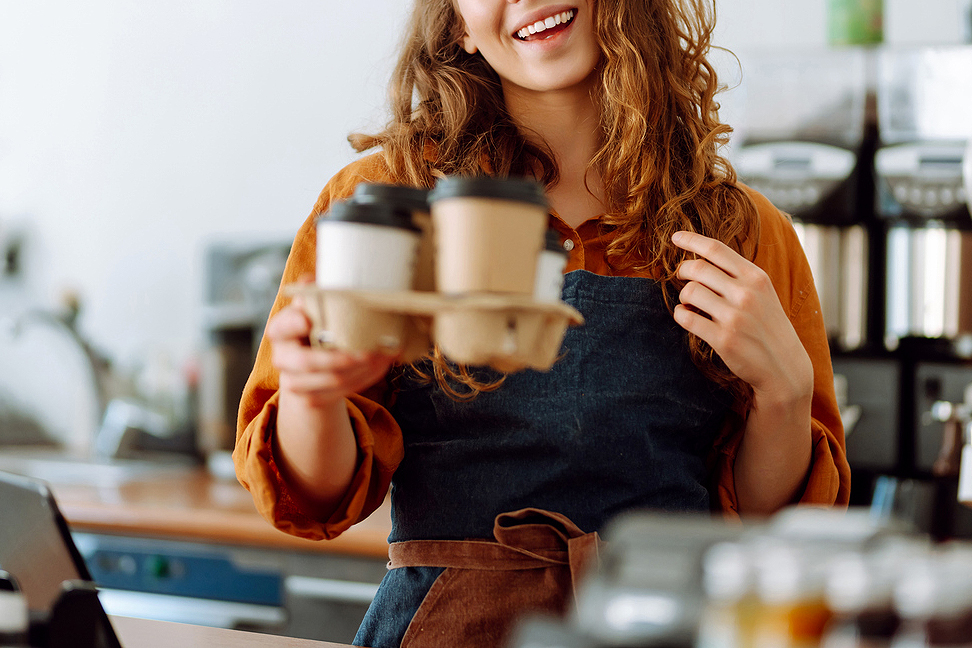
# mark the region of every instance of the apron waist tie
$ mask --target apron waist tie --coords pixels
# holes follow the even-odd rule
[[[583,571],[592,561],[596,564],[599,560],[599,547],[601,540],[596,532],[585,533],[564,515],[534,508],[526,508],[495,516],[493,532],[496,541],[482,540],[415,540],[391,543],[389,547],[389,568],[412,567],[438,567],[492,571],[513,571],[565,566],[569,569],[574,595],[576,599],[578,582]]]

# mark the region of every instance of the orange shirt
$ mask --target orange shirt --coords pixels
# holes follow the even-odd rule
[[[359,463],[345,499],[328,520],[311,519],[281,477],[274,463],[272,444],[278,398],[278,374],[271,364],[269,342],[264,338],[241,400],[234,460],[238,479],[253,495],[258,511],[280,530],[311,539],[333,538],[374,511],[384,501],[393,475],[403,455],[402,432],[384,404],[390,397],[386,383],[346,399],[359,447]],[[811,413],[812,465],[799,503],[823,505],[847,505],[850,489],[850,469],[846,459],[843,430],[835,397],[828,341],[810,269],[789,219],[760,194],[746,188],[757,207],[760,220],[760,243],[755,263],[769,275],[785,311],[810,356],[814,369],[814,389]],[[281,281],[284,286],[314,272],[316,257],[316,218],[334,201],[347,198],[359,182],[394,182],[379,153],[358,160],[338,173],[325,187],[313,210],[297,234]],[[730,518],[738,517],[732,466],[743,432],[743,417],[731,413],[710,455],[712,501]],[[594,219],[574,230],[552,215],[551,224],[572,246],[567,271],[583,269],[600,274],[616,274],[604,258],[605,242]],[[287,303],[288,298],[278,295],[271,316]]]

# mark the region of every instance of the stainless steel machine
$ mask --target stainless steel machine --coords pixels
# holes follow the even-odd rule
[[[936,402],[961,402],[972,377],[972,223],[962,169],[972,178],[972,159],[967,152],[972,134],[972,47],[966,46],[775,52],[742,56],[744,103],[733,161],[741,180],[756,188],[792,217],[811,266],[829,333],[838,395],[844,416],[848,455],[853,471],[852,504],[869,505],[878,479],[909,480],[920,508],[932,507],[939,478],[932,469],[943,449],[943,423],[930,414]],[[972,516],[956,509],[952,513],[970,520],[961,534],[972,533]]]
[[[899,462],[898,433],[899,365],[884,349],[884,243],[883,230],[875,215],[873,159],[878,142],[877,100],[874,88],[877,60],[873,50],[852,49],[754,53],[740,56],[743,72],[741,89],[745,97],[738,127],[742,142],[731,158],[741,180],[767,196],[778,207],[790,215],[811,266],[831,344],[836,376],[835,385],[843,414],[849,459],[862,481],[852,489],[864,501],[872,488],[869,475],[895,471]]]
[[[878,104],[881,123],[881,146],[875,157],[879,214],[887,224],[887,344],[893,348],[901,337],[946,338],[959,341],[972,335],[972,227],[962,173],[967,142],[972,135],[969,104],[972,99],[972,46],[943,48],[895,49],[882,51],[879,59]]]
[[[778,208],[791,215],[810,262],[832,343],[840,349],[856,349],[866,345],[868,337],[870,259],[867,223],[871,213],[870,167],[876,126],[867,86],[872,59],[864,49],[798,51],[741,55],[743,107],[739,126],[741,145],[732,157],[740,179],[768,197]]]
[[[972,101],[972,46],[889,48],[879,51],[876,82],[881,141],[875,155],[876,207],[885,244],[885,346],[900,368],[900,418],[898,475],[915,480],[937,494],[932,498],[934,534],[972,536],[972,512],[956,503],[957,467],[946,470],[944,459],[951,451],[947,431],[949,422],[935,415],[936,403],[961,403],[972,380],[972,222],[969,192],[963,181],[963,169],[972,163],[967,157],[972,130],[968,107]]]
[[[204,314],[207,343],[200,369],[199,404],[199,448],[205,456],[231,451],[235,440],[236,420],[242,391],[253,365],[256,353],[283,271],[290,248],[290,241],[235,241],[214,242],[206,251],[206,300]]]

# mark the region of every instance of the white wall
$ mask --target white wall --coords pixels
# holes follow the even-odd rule
[[[385,82],[403,8],[396,3],[368,0],[351,3],[304,0],[274,3],[250,0],[141,2],[136,0],[44,0],[26,3],[0,2],[0,227],[27,226],[32,240],[31,281],[37,300],[52,305],[63,290],[78,290],[84,302],[83,327],[98,345],[122,360],[162,349],[178,357],[191,353],[199,336],[202,248],[207,240],[240,237],[290,237],[309,212],[323,184],[332,173],[352,159],[346,133],[378,124]]]
[[[75,290],[83,300],[82,331],[121,367],[161,354],[177,365],[197,353],[201,340],[202,254],[206,241],[239,238],[288,239],[307,215],[326,179],[354,157],[345,139],[349,131],[379,126],[386,82],[407,2],[291,0],[276,2],[249,0],[86,0],[0,0],[0,237],[19,227],[29,235],[26,280],[0,284],[0,309],[10,310],[29,302],[53,307],[64,290]],[[720,0],[718,42],[733,49],[825,46],[826,0]],[[960,39],[956,0],[887,0],[887,33],[889,42],[954,42]]]
[[[821,47],[827,44],[827,7],[830,0],[717,0],[718,20],[717,37],[721,45],[731,48],[756,48]],[[890,45],[901,45],[961,42],[968,32],[968,0],[884,0],[884,41]]]

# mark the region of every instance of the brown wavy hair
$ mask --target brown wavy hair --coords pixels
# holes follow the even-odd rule
[[[600,225],[613,233],[606,254],[611,267],[650,273],[662,283],[670,311],[683,284],[675,274],[686,253],[671,243],[671,235],[678,230],[694,231],[722,241],[750,260],[755,256],[758,227],[755,205],[737,185],[733,168],[717,151],[727,141],[732,129],[719,121],[715,95],[721,88],[708,58],[716,13],[711,0],[592,0],[595,33],[602,52],[594,97],[601,114],[601,145],[589,165],[603,180],[607,208]],[[452,0],[417,0],[390,87],[392,118],[383,131],[375,135],[354,134],[348,139],[359,152],[379,145],[395,177],[410,185],[431,188],[440,175],[534,176],[548,187],[558,182],[557,162],[546,147],[525,137],[506,110],[500,80],[480,54],[467,54],[460,45],[464,27]],[[690,356],[703,373],[748,408],[753,389],[732,374],[707,343],[688,334]],[[501,381],[478,384],[465,369],[452,366],[437,352],[431,357],[436,381],[457,399],[496,388]],[[448,386],[450,381],[463,387],[462,393]]]

